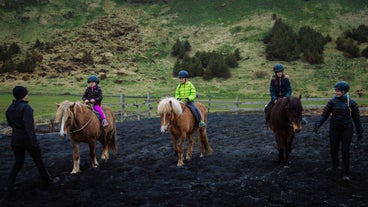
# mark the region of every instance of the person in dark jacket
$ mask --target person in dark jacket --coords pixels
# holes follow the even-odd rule
[[[281,64],[275,64],[273,68],[274,74],[271,79],[270,83],[269,92],[270,90],[271,101],[267,104],[265,108],[266,122],[267,124],[269,117],[269,113],[273,105],[276,104],[278,98],[286,97],[291,96],[292,92],[292,90],[288,75],[284,75],[284,66]]]
[[[7,182],[7,190],[12,191],[13,187],[16,177],[20,170],[24,162],[25,158],[25,153],[28,152],[31,157],[36,165],[44,183],[48,185],[56,183],[59,179],[58,177],[52,178],[47,169],[43,161],[39,142],[36,136],[34,123],[33,110],[28,103],[28,92],[26,88],[22,86],[15,86],[13,89],[13,95],[15,99],[12,103],[8,108],[6,112],[6,118],[9,125],[12,129],[11,147],[15,158],[15,162],[10,172]]]
[[[348,92],[350,88],[349,84],[343,81],[339,81],[334,85],[334,89],[336,94],[334,98],[330,99],[324,109],[322,114],[319,119],[315,124],[314,128],[314,132],[317,133],[322,124],[329,118],[330,114],[332,114],[330,121],[329,138],[330,136],[330,151],[332,159],[332,168],[335,172],[339,166],[339,162],[338,155],[340,146],[341,144],[342,162],[342,171],[344,180],[350,180],[349,176],[350,172],[349,168],[350,152],[350,147],[353,135],[353,122],[356,128],[357,138],[360,142],[363,136],[363,130],[360,118],[360,114],[359,109],[357,103],[353,100],[349,98]]]
[[[93,109],[97,112],[98,112],[102,121],[102,123],[103,127],[104,127],[108,126],[108,122],[106,119],[105,113],[104,112],[101,107],[101,104],[103,99],[103,95],[101,87],[98,86],[99,82],[98,76],[92,75],[87,79],[88,86],[85,91],[82,97],[82,100],[86,103],[92,103],[93,105]]]

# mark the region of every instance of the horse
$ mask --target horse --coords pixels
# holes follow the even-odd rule
[[[178,157],[178,161],[177,166],[183,166],[184,162],[184,148],[185,140],[188,136],[189,141],[186,156],[186,160],[190,160],[192,156],[194,140],[192,135],[196,132],[199,132],[199,139],[200,141],[198,146],[200,151],[200,157],[211,154],[213,150],[212,149],[209,144],[207,134],[206,127],[199,127],[198,121],[196,119],[189,108],[183,102],[179,101],[171,97],[167,97],[158,102],[158,112],[160,116],[160,131],[163,133],[169,131],[173,143],[173,147],[174,151]],[[199,102],[195,102],[195,103],[201,114],[203,121],[207,123],[207,115],[205,106]]]
[[[279,154],[278,155],[278,162],[283,165],[286,169],[289,164],[289,158],[292,148],[291,149],[292,144],[295,134],[300,132],[302,128],[302,113],[303,109],[301,101],[301,96],[295,97],[287,97],[279,98],[274,106],[271,108],[269,120],[267,124],[273,132],[275,136],[276,141]]]
[[[101,157],[102,160],[109,160],[109,150],[111,150],[114,155],[117,153],[117,143],[115,123],[115,118],[111,109],[106,106],[101,106],[106,116],[109,125],[103,128],[100,120],[92,109],[92,106],[85,104],[82,102],[71,102],[66,100],[59,104],[57,104],[58,109],[57,110],[55,120],[58,120],[60,124],[60,130],[59,135],[65,138],[69,131],[73,152],[73,168],[70,174],[75,174],[80,172],[80,142],[88,143],[92,162],[92,167],[97,168],[99,164],[96,158],[96,139],[101,143],[103,147]]]

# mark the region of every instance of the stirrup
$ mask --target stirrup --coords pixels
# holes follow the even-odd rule
[[[205,122],[201,121],[199,123],[200,128],[201,127],[202,127],[206,126]]]

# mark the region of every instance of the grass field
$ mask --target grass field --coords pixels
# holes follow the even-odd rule
[[[343,31],[368,23],[368,3],[364,0],[347,1],[343,0],[296,1],[250,0],[227,1],[221,0],[197,0],[171,1],[167,4],[128,5],[125,1],[109,0],[74,1],[60,0],[37,6],[28,7],[17,11],[0,9],[0,27],[4,28],[0,36],[0,42],[18,42],[23,49],[29,47],[37,39],[47,42],[66,40],[76,40],[82,27],[103,16],[109,15],[122,16],[122,21],[128,19],[139,26],[142,48],[139,53],[122,53],[111,51],[115,57],[106,65],[97,64],[85,70],[93,72],[103,68],[108,70],[108,78],[101,82],[105,96],[118,96],[122,94],[129,96],[143,96],[148,92],[157,98],[173,94],[178,81],[172,74],[172,69],[176,59],[170,56],[171,47],[177,38],[188,40],[193,47],[189,55],[193,55],[198,51],[220,51],[225,53],[238,48],[242,57],[237,68],[231,69],[232,78],[226,79],[216,78],[209,81],[198,78],[191,78],[202,98],[215,97],[219,99],[234,99],[269,100],[268,87],[273,65],[278,61],[269,61],[265,59],[264,52],[265,45],[261,41],[272,27],[274,22],[271,17],[274,13],[296,31],[303,26],[310,26],[325,35],[329,35],[335,40]],[[351,84],[351,96],[358,99],[358,91],[364,99],[368,97],[368,66],[366,58],[347,59],[335,47],[335,42],[330,42],[324,48],[324,64],[312,65],[301,60],[290,62],[282,62],[286,68],[285,72],[289,75],[295,96],[328,98],[333,96],[332,87],[336,81],[345,80]],[[6,73],[0,76],[0,121],[4,118],[2,114],[12,99],[8,92],[16,85],[24,85],[35,95],[30,97],[31,103],[35,110],[36,117],[50,116],[55,113],[54,103],[67,99],[79,100],[80,96],[36,96],[35,94],[79,94],[83,92],[86,78],[85,71],[73,71],[73,73],[65,73],[53,78],[37,78],[31,74],[15,74],[23,78],[9,80]],[[127,72],[124,76],[113,75],[117,70]],[[83,42],[78,47],[90,47],[90,42]],[[359,45],[360,49],[366,48],[368,44]],[[116,79],[122,79],[122,84],[115,83]],[[24,17],[28,18],[27,23],[20,21]],[[262,72],[265,76],[256,76]],[[104,47],[109,47],[107,40]],[[160,54],[154,57],[154,53]]]

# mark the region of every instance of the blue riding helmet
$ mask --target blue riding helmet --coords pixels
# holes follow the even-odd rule
[[[87,81],[87,83],[94,82],[96,82],[98,85],[99,81],[99,80],[97,76],[93,75],[89,76],[89,77]]]
[[[341,91],[343,94],[347,93],[349,91],[350,87],[348,83],[344,81],[340,81],[338,82],[334,85],[333,89]]]
[[[283,72],[284,70],[284,66],[281,64],[275,64],[273,68],[273,69],[275,73],[279,72]]]
[[[178,77],[179,78],[189,78],[189,73],[185,70],[181,70],[180,72],[179,70]]]

